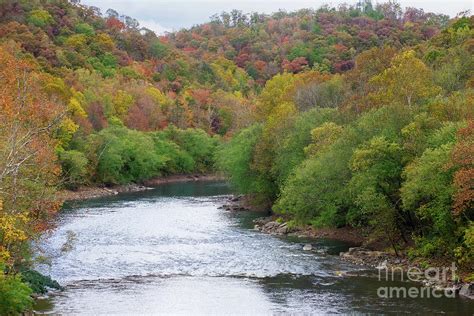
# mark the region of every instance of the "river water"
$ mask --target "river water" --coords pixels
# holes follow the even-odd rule
[[[38,313],[69,314],[262,314],[289,313],[295,314],[344,313],[382,313],[391,312],[426,313],[445,312],[458,315],[474,313],[472,302],[457,298],[382,299],[377,296],[377,288],[385,286],[417,286],[408,283],[379,281],[377,272],[340,261],[336,254],[348,248],[343,243],[327,240],[313,241],[273,237],[253,230],[252,220],[260,215],[253,213],[234,213],[219,209],[231,191],[224,182],[193,182],[163,185],[149,191],[79,202],[65,206],[58,220],[57,228],[39,242],[38,250],[50,262],[38,265],[38,269],[61,283],[65,290],[37,302],[35,309]],[[310,241],[316,250],[311,252],[303,251],[302,246]]]

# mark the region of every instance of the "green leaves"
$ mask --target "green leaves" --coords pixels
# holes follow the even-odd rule
[[[31,11],[29,16],[27,19],[28,22],[38,27],[43,27],[52,22],[53,22],[53,19],[49,12],[45,10],[40,9]]]
[[[81,151],[73,150],[61,152],[60,157],[67,185],[73,188],[87,181],[103,184],[120,184],[140,181],[164,174],[177,174],[197,172],[202,173],[211,170],[214,165],[214,153],[219,141],[216,137],[211,137],[202,130],[194,129],[180,130],[172,126],[160,132],[142,132],[128,129],[120,124],[111,124],[111,127],[104,129],[97,133],[89,135],[86,142],[82,147]]]
[[[111,184],[126,183],[134,181],[138,181],[158,175],[161,169],[166,165],[167,157],[166,157],[148,149],[155,147],[151,137],[142,133],[121,128],[110,128],[102,131],[96,136],[100,138],[100,144],[95,153],[98,157],[97,174],[97,180],[102,183]]]
[[[71,150],[67,151],[64,151],[59,154],[59,160],[61,164],[63,175],[66,182],[66,186],[73,189],[87,182],[88,172],[87,168],[88,164],[88,160],[82,152],[75,150]]]
[[[29,296],[32,294],[32,290],[24,283],[21,280],[19,275],[4,274],[4,268],[0,261],[0,315],[15,315],[19,314],[32,307],[33,303],[33,299]]]
[[[169,52],[169,48],[164,44],[158,40],[151,44],[150,47],[150,53],[152,56],[153,57],[159,59],[165,58],[168,54]]]
[[[75,32],[79,34],[84,34],[88,36],[92,36],[95,35],[95,32],[93,27],[86,23],[79,23],[75,25]]]
[[[421,222],[421,226],[423,231],[423,235],[416,239],[416,245],[419,250],[418,254],[424,256],[429,256],[434,254],[452,257],[454,253],[453,251],[456,240],[456,225],[451,212],[452,198],[454,191],[452,183],[452,171],[446,168],[446,165],[449,160],[452,150],[453,144],[449,143],[433,149],[427,149],[424,153],[405,169],[404,174],[405,180],[400,191],[404,209],[410,212],[414,212]]]
[[[248,128],[244,129],[232,138],[231,141],[225,144],[221,145],[216,153],[216,163],[217,167],[228,175],[232,184],[242,193],[257,193],[258,189],[258,174],[251,168],[253,156],[254,147],[262,132],[262,126],[259,124],[255,124]]]

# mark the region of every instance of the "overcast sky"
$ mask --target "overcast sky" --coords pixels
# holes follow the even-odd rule
[[[103,13],[109,8],[116,10],[121,14],[125,14],[139,20],[141,25],[159,33],[187,28],[193,25],[203,23],[209,21],[209,17],[216,13],[238,9],[246,13],[251,12],[271,13],[283,9],[289,11],[305,8],[318,8],[324,4],[336,5],[342,3],[356,3],[356,0],[81,0],[83,4],[99,7]],[[453,16],[462,11],[469,10],[474,11],[474,0],[398,0],[403,8],[408,7],[422,8],[427,12],[443,13]],[[377,2],[373,0],[373,4]],[[379,0],[378,2],[386,2]]]

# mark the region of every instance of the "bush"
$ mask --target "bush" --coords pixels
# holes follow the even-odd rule
[[[52,22],[53,22],[53,19],[49,12],[44,10],[32,10],[27,20],[30,23],[38,27],[43,27]]]
[[[227,174],[232,185],[241,193],[258,193],[259,189],[259,179],[257,174],[251,168],[254,147],[258,140],[262,132],[262,127],[260,124],[256,124],[243,130],[233,137],[229,142],[224,144],[219,147],[216,153],[216,164],[218,168]]]
[[[169,174],[190,173],[194,171],[195,167],[195,162],[193,158],[189,153],[182,149],[175,143],[167,139],[163,133],[159,132],[153,134],[154,148],[156,152],[160,155],[164,155],[168,158],[165,166],[163,170],[164,173]]]
[[[33,300],[30,295],[32,294],[32,290],[26,284],[22,282],[21,277],[18,275],[3,274],[4,267],[2,264],[0,267],[0,315],[16,315],[21,313],[31,308],[33,304]]]
[[[424,256],[425,249],[432,249],[428,245],[433,243],[429,239],[434,240],[441,237],[446,241],[446,244],[440,245],[435,245],[438,247],[445,246],[440,252],[452,255],[452,249],[449,244],[454,242],[455,226],[454,220],[451,213],[452,197],[454,190],[452,183],[452,170],[446,169],[445,167],[450,158],[453,144],[446,144],[437,148],[425,150],[422,156],[418,158],[404,169],[404,175],[405,181],[401,188],[401,198],[403,207],[406,211],[413,212],[421,222],[422,227],[423,239],[420,239],[419,247]]]
[[[159,175],[161,170],[166,166],[168,158],[150,149],[155,147],[152,137],[142,132],[134,131],[118,127],[111,127],[100,132],[92,137],[99,138],[99,145],[95,150],[95,154],[98,158],[97,173],[97,180],[102,183],[109,184],[120,184],[135,181],[139,181]]]
[[[64,151],[59,154],[59,159],[62,167],[63,175],[65,179],[66,186],[71,189],[75,189],[79,186],[87,182],[87,170],[88,160],[82,152],[75,150],[71,150],[67,151]]]
[[[211,170],[214,165],[214,153],[219,142],[218,138],[209,136],[206,132],[200,129],[192,129],[180,130],[173,126],[171,126],[164,130],[164,133],[168,139],[176,143],[180,148],[191,156],[194,162],[194,172],[205,172]]]
[[[90,25],[86,23],[77,23],[75,27],[75,32],[80,34],[84,34],[88,36],[91,36],[95,34],[94,28]]]
[[[41,294],[45,294],[48,290],[49,287],[54,289],[61,290],[62,288],[59,283],[53,280],[49,277],[42,274],[34,270],[26,270],[21,273],[21,280],[27,284],[31,289],[35,293]]]

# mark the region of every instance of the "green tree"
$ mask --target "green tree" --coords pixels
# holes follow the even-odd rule
[[[5,267],[0,261],[0,315],[19,315],[33,306],[33,300],[30,295],[32,294],[32,290],[26,284],[21,281],[21,277],[18,275],[5,274],[4,271]]]
[[[82,152],[75,150],[70,150],[66,151],[60,152],[59,157],[65,182],[67,187],[73,189],[77,188],[80,185],[87,183],[88,177],[88,172],[87,168],[88,164],[88,160]]]
[[[312,141],[314,142],[313,134],[314,126],[322,126],[335,123],[325,123],[325,122],[337,119],[338,113],[332,109],[320,109],[316,108],[306,112],[300,113],[296,118],[290,129],[285,130],[282,134],[282,140],[279,146],[275,147],[271,171],[280,187],[282,187],[288,178],[298,165],[306,158],[307,148],[313,146]]]
[[[115,184],[126,183],[134,181],[139,181],[159,175],[161,170],[166,166],[167,159],[165,155],[160,155],[149,148],[154,148],[154,143],[151,137],[141,132],[128,130],[120,127],[112,127],[104,130],[95,135],[91,135],[90,143],[99,145],[93,149],[93,154],[98,158],[97,165],[97,173],[96,177],[99,182],[109,184]]]
[[[352,177],[348,185],[349,191],[355,202],[353,207],[349,210],[347,217],[347,222],[355,226],[370,227],[372,237],[385,241],[388,240],[397,254],[397,245],[401,237],[407,241],[403,234],[403,217],[400,213],[399,196],[399,190],[401,183],[401,176],[403,165],[402,160],[403,154],[401,148],[397,143],[391,142],[383,137],[374,137],[368,142],[356,149],[352,156],[351,163]]]
[[[162,59],[166,57],[167,56],[169,52],[169,48],[164,44],[158,40],[157,39],[150,47],[150,52],[151,56],[158,59]]]
[[[264,188],[259,180],[258,174],[251,168],[253,156],[254,147],[262,133],[262,127],[259,123],[242,130],[237,134],[227,143],[222,144],[218,149],[216,153],[216,164],[219,169],[225,172],[233,186],[241,193],[257,193]]]
[[[31,11],[29,16],[27,20],[30,23],[38,27],[43,27],[53,22],[54,21],[52,17],[48,11],[39,9]]]
[[[79,23],[75,25],[75,32],[79,34],[83,34],[88,36],[92,36],[96,34],[95,33],[94,28],[90,25],[86,23]]]
[[[218,138],[209,136],[206,132],[200,129],[192,129],[180,130],[174,127],[169,127],[164,131],[168,138],[178,144],[180,148],[191,156],[195,164],[193,169],[197,172],[205,172],[211,170],[214,165],[214,152],[218,143]]]
[[[445,255],[452,256],[452,247],[455,225],[451,212],[452,198],[454,191],[452,184],[453,171],[446,168],[453,147],[453,143],[449,143],[433,149],[429,148],[418,158],[412,163],[406,167],[403,174],[405,179],[400,191],[403,208],[407,211],[414,212],[421,222],[419,226],[421,233],[419,234],[422,238],[417,239],[418,254],[422,256],[441,255]]]
[[[257,116],[261,120],[266,119],[276,107],[283,103],[293,102],[293,94],[295,87],[295,83],[297,79],[296,75],[289,73],[284,73],[275,76],[270,80],[266,83],[264,88],[259,96],[256,111]]]

